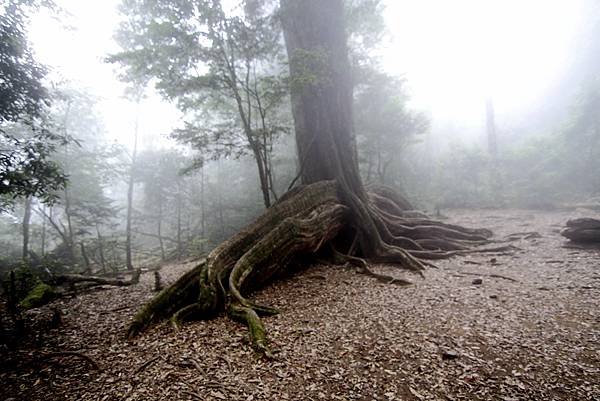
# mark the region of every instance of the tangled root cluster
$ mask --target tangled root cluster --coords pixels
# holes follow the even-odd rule
[[[289,266],[289,262],[298,256],[317,253],[330,257],[333,263],[349,263],[358,267],[361,272],[390,283],[405,284],[410,282],[371,272],[368,262],[387,263],[417,272],[425,268],[428,259],[440,259],[463,253],[477,251],[474,247],[489,243],[490,230],[465,228],[428,219],[425,215],[411,210],[410,204],[390,188],[379,186],[370,188],[365,201],[347,196],[336,181],[321,181],[291,190],[254,222],[217,247],[198,265],[160,293],[137,313],[129,329],[129,337],[134,336],[156,322],[169,319],[176,328],[185,320],[209,318],[224,311],[232,318],[248,325],[253,344],[257,350],[269,356],[266,333],[260,317],[277,313],[272,307],[256,304],[245,297],[253,290],[263,285]]]

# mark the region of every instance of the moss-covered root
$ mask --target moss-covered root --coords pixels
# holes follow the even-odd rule
[[[285,266],[291,257],[299,253],[308,251],[315,252],[325,243],[333,239],[345,225],[348,211],[345,206],[335,203],[326,203],[305,214],[291,218],[286,218],[245,253],[236,263],[229,276],[229,293],[235,301],[241,305],[254,309],[259,313],[264,310],[268,313],[272,308],[262,307],[258,311],[242,294],[242,289],[246,281],[254,275],[252,282],[257,283],[270,279],[274,274]]]
[[[24,299],[20,302],[20,306],[24,309],[30,309],[38,307],[46,304],[56,299],[59,295],[54,289],[53,287],[43,282],[40,282],[34,286]]]
[[[200,316],[206,312],[206,309],[203,304],[197,303],[192,303],[180,309],[171,316],[170,321],[172,326],[175,330],[179,330],[183,321],[189,320],[193,317]]]
[[[200,278],[204,272],[206,262],[202,261],[195,267],[181,277],[174,283],[164,289],[138,311],[129,327],[127,335],[130,339],[135,336],[153,324],[163,319],[167,319],[182,308],[198,301],[198,296],[200,288]]]
[[[257,313],[251,308],[235,303],[230,303],[228,309],[228,313],[231,318],[248,326],[251,342],[256,351],[269,359],[274,358],[267,344],[266,332],[263,324]]]

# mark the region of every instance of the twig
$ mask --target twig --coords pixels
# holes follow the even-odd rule
[[[219,356],[218,358],[226,362],[227,366],[229,371],[232,372],[232,368],[231,363],[228,359],[223,356]]]
[[[412,285],[413,283],[407,280],[377,273],[371,270],[368,266],[368,264],[365,259],[359,257],[342,254],[332,247],[332,249],[336,257],[346,261],[348,263],[353,265],[358,268],[360,273],[376,278],[379,281],[388,284],[395,284],[404,286],[408,285]]]
[[[159,355],[147,361],[138,368],[134,373],[134,375],[137,375],[161,357]]]
[[[519,282],[519,281],[513,278],[506,276],[505,276],[498,274],[489,274],[481,273],[469,272],[465,272],[459,271],[458,273],[460,274],[478,276],[482,276],[494,278],[498,278],[508,280],[514,282]]]
[[[130,305],[125,305],[127,306],[123,306],[112,309],[99,312],[101,315],[107,314],[120,311],[125,310],[132,308],[132,306]]]
[[[84,360],[90,364],[94,370],[101,370],[97,364],[93,359],[88,356],[78,352],[68,351],[60,351],[62,352],[57,352],[43,353],[39,355],[39,358],[44,359],[50,359],[62,357],[67,356],[72,356],[80,358]]]
[[[196,369],[199,372],[203,374],[205,373],[198,361],[194,358],[190,357],[188,358],[191,363]]]

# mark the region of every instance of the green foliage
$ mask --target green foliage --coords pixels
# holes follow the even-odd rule
[[[33,119],[40,116],[44,108],[48,103],[48,93],[42,82],[47,70],[34,60],[28,41],[25,27],[28,20],[28,14],[36,2],[32,1],[9,0],[0,7],[0,75],[2,79],[0,83],[0,123],[13,122],[25,119],[27,123],[31,124]]]
[[[275,138],[287,130],[288,119],[281,119],[281,104],[287,93],[279,25],[271,2],[259,1],[243,1],[228,8],[227,2],[185,0],[174,3],[163,3],[152,0],[124,0],[120,11],[128,18],[120,27],[116,37],[123,51],[109,57],[108,61],[123,66],[122,77],[127,81],[143,84],[152,81],[163,97],[177,102],[179,109],[186,113],[185,125],[173,132],[173,137],[182,143],[190,145],[200,152],[202,161],[232,156],[252,155],[256,162],[265,204],[269,206],[272,192],[271,153]]]
[[[351,62],[353,66],[355,75],[363,68],[373,69],[377,60],[373,55],[374,50],[382,44],[386,31],[385,22],[383,17],[384,7],[382,0],[344,0],[346,13],[345,20],[347,25],[348,37],[348,43]]]
[[[51,132],[45,120],[45,114],[50,101],[49,93],[42,83],[46,73],[45,68],[34,60],[28,41],[25,27],[31,11],[41,6],[51,6],[50,2],[30,0],[9,0],[0,7],[0,212],[11,207],[15,198],[33,196],[49,201],[53,200],[52,191],[64,186],[66,178],[57,164],[49,159],[57,146],[67,141],[67,137]]]
[[[247,2],[227,13],[220,1],[181,1],[168,6],[148,0],[124,0],[120,12],[130,17],[121,26],[116,37],[123,51],[109,57],[109,61],[123,66],[123,78],[137,82],[153,81],[160,92],[168,99],[177,101],[179,108],[189,114],[185,126],[174,133],[175,138],[215,157],[244,154],[247,147],[267,135],[273,135],[281,131],[277,124],[270,124],[266,133],[260,119],[267,118],[273,108],[277,108],[286,92],[279,65],[282,49],[279,41],[280,33],[275,20],[261,1]]]

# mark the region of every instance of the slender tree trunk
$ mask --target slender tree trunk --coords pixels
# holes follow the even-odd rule
[[[264,162],[264,167],[268,188],[274,200],[278,201],[278,196],[275,190],[272,167],[272,162],[271,158],[272,150],[272,135],[267,124],[266,115],[266,111],[263,107],[257,83],[256,74],[254,71],[254,81],[255,85],[254,90],[257,108],[260,116],[261,134],[262,144],[261,142],[262,155]]]
[[[177,231],[176,235],[177,245],[177,259],[180,260],[182,256],[182,250],[183,246],[182,241],[182,217],[181,186],[178,180],[177,186],[178,190],[177,191],[176,207],[177,219]]]
[[[217,204],[218,209],[218,213],[219,225],[221,233],[221,235],[224,239],[225,235],[225,226],[224,211],[222,195],[220,191],[219,190],[218,197],[218,206]]]
[[[29,260],[29,247],[30,227],[30,223],[32,203],[32,197],[26,197],[24,205],[24,213],[22,223],[22,235],[23,239],[22,246],[22,260]]]
[[[72,221],[71,208],[71,201],[68,189],[66,187],[64,190],[64,201],[65,209],[64,207],[67,222],[66,237],[66,244],[70,260],[73,264],[75,261],[75,254],[76,256],[75,247],[75,241]]]
[[[135,180],[134,171],[136,162],[139,121],[139,111],[136,114],[136,119],[134,129],[134,142],[129,179],[128,183],[127,200],[126,230],[126,242],[125,246],[126,256],[126,268],[131,271],[134,269],[132,259],[132,222],[133,206],[134,184]],[[138,109],[139,107],[139,99],[138,101]]]
[[[99,226],[100,225],[96,224],[96,228],[98,244],[98,249],[100,260],[101,267],[103,275],[104,274],[106,274],[106,263],[105,259],[104,250],[103,238],[100,231]]]
[[[496,127],[495,118],[495,112],[493,102],[491,98],[487,98],[486,101],[486,127],[487,137],[488,153],[494,162],[497,158],[498,154],[497,141]]]
[[[157,226],[157,234],[159,242],[160,249],[161,255],[161,261],[165,261],[166,259],[164,246],[164,242],[162,236],[162,226],[163,204],[162,195],[159,200],[159,212]]]
[[[489,174],[490,184],[492,198],[496,200],[501,200],[502,186],[499,168],[497,134],[495,118],[495,111],[493,102],[491,98],[487,98],[486,101],[486,127],[488,151],[491,161]]]
[[[42,224],[41,241],[41,245],[40,254],[42,257],[45,256],[46,244],[46,219],[42,217]],[[46,206],[44,205],[42,206],[43,214],[45,214],[45,210]]]
[[[85,272],[87,275],[91,275],[92,271],[91,270],[91,266],[83,241],[80,241],[80,246],[82,257],[84,261]]]
[[[201,195],[200,193],[201,209],[201,235],[202,239],[201,246],[201,252],[204,252],[205,241],[204,240],[206,237],[206,213],[205,215],[206,210],[205,187],[205,178],[204,165],[200,171],[200,187]]]
[[[75,257],[76,253],[75,248],[75,240],[74,236],[71,212],[71,201],[68,189],[68,187],[65,187],[64,192],[64,207],[67,223],[67,229],[65,230],[66,238],[65,245],[67,248],[68,256],[72,264],[75,263]],[[71,106],[72,102],[69,100],[63,121],[63,126],[64,134],[68,135],[69,130],[69,126],[68,126],[70,118]],[[65,159],[67,160],[67,164],[70,159],[69,154],[69,143],[65,143]],[[64,167],[68,170],[69,166],[68,165]]]
[[[222,189],[221,185],[217,185],[217,214],[220,231],[221,238],[224,239],[226,230],[225,229],[224,207],[223,202],[223,196]],[[218,166],[218,171],[219,183],[224,181],[220,178],[224,178],[223,175],[222,166],[220,162]]]

